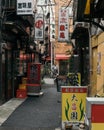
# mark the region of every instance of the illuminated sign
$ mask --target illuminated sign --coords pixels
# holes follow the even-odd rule
[[[33,0],[17,0],[17,15],[32,15],[33,13]]]

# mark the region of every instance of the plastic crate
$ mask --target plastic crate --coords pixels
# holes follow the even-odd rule
[[[16,92],[16,98],[26,98],[27,96],[27,90],[22,89],[18,89]]]
[[[27,84],[27,78],[24,78],[23,76],[22,80],[22,84]]]
[[[23,89],[26,90],[27,89],[26,84],[19,84],[19,89]]]

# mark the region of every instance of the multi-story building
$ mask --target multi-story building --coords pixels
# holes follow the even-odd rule
[[[16,90],[18,86],[19,80],[21,76],[26,74],[26,69],[25,63],[27,62],[26,57],[28,55],[30,56],[32,53],[29,48],[30,48],[30,44],[34,43],[34,41],[32,39],[32,33],[34,18],[32,14],[25,15],[21,14],[23,15],[18,14],[17,9],[17,3],[20,10],[21,8],[22,10],[22,1],[10,0],[5,0],[7,1],[1,0],[0,8],[1,12],[0,21],[1,19],[0,25],[1,23],[0,34],[1,34],[0,37],[1,37],[0,42],[1,47],[0,68],[0,101],[2,102],[7,100],[15,96],[16,94]],[[24,6],[28,6],[30,10],[32,2],[29,3],[24,3]],[[30,59],[32,58],[28,58],[28,60]],[[23,65],[24,63],[25,65]],[[21,54],[23,55],[20,55]]]
[[[75,26],[74,31],[72,37],[76,42],[76,50],[80,56],[80,68],[83,79],[82,80],[82,85],[88,85],[88,91],[89,95],[93,96],[97,94],[102,95],[103,93],[103,82],[104,84],[103,75],[103,53],[103,44],[102,44],[104,40],[103,37],[104,25],[103,27],[104,9],[104,0],[85,0],[87,1],[79,0],[75,0],[73,4],[74,18],[74,24]]]
[[[66,55],[67,51],[72,51],[72,45],[70,37],[72,33],[73,29],[73,25],[72,24],[73,20],[72,11],[72,1],[67,1],[65,4],[65,2],[54,0],[56,1],[50,0],[46,0],[48,1],[42,0],[44,1],[38,1],[37,4],[37,13],[40,13],[44,15],[44,32],[44,36],[43,43],[40,39],[41,43],[40,44],[42,50],[43,44],[45,45],[45,49],[43,53],[43,57],[45,61],[46,62],[50,65],[50,69],[51,68],[53,64],[57,64],[57,65],[59,69],[59,74],[62,75],[66,75],[68,73],[69,69],[69,59],[70,55]],[[68,22],[68,27],[66,35],[68,36],[68,40],[63,41],[59,41],[59,30],[60,32],[59,25],[59,10],[63,8],[68,8],[65,10],[68,10],[68,18],[67,16]],[[47,16],[49,16],[48,18],[47,20]],[[63,69],[66,68],[68,69]]]
[[[71,41],[70,36],[73,30],[73,24],[72,26],[73,17],[72,6],[72,1],[68,0],[70,1],[61,1],[55,0],[56,3],[55,8],[55,13],[56,11],[55,16],[55,40],[53,41],[54,51],[54,63],[56,63],[58,65],[59,69],[59,74],[62,75],[66,75],[69,71],[69,65],[70,53],[68,56],[66,52],[69,51],[71,52],[72,50],[72,45]],[[69,18],[68,19],[68,23],[67,21],[68,27],[68,34],[67,31],[65,35],[68,35],[68,40],[64,41],[65,40],[59,40],[60,36],[59,31],[60,33],[60,24],[59,19],[60,21],[60,15],[59,13],[61,9],[65,9],[68,10],[68,14],[66,18],[65,19]]]

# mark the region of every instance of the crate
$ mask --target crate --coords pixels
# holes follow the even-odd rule
[[[26,90],[27,89],[26,84],[19,84],[19,89],[23,89]]]
[[[19,89],[16,91],[16,98],[26,98],[27,96],[27,90]]]
[[[27,82],[27,78],[24,78],[23,76],[22,80],[22,84],[26,84]]]

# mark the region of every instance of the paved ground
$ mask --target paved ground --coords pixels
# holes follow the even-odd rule
[[[21,130],[26,129],[40,129],[49,130],[47,129],[54,130],[59,130],[57,129],[61,127],[61,103],[59,102],[61,99],[61,94],[57,92],[55,85],[46,85],[48,86],[44,86],[43,89],[44,94],[43,95],[38,97],[34,96],[31,96],[24,100],[22,99],[13,99],[6,104],[5,103],[2,107],[4,106],[4,108],[3,110],[6,110],[3,112],[2,110],[1,114],[3,116],[1,116],[0,117],[2,117],[1,122],[1,126],[0,128],[1,130],[17,129]],[[8,111],[8,113],[7,115],[3,114],[5,115],[5,119],[2,119],[4,118],[3,115],[2,114],[6,112],[5,111]],[[12,103],[15,102],[14,104]]]
[[[11,114],[19,105],[25,101],[25,99],[21,99],[13,98],[4,104],[0,106],[0,127],[4,121],[7,120],[7,119]]]
[[[38,97],[36,96],[29,96],[28,98],[24,99],[20,99],[14,98],[9,101],[1,106],[0,107],[0,130],[61,130],[61,92],[57,92],[56,86],[55,85],[51,83],[52,84],[46,84],[42,86],[43,95]],[[76,127],[71,130],[80,130],[78,129],[80,128]],[[87,128],[83,130],[88,130]]]

